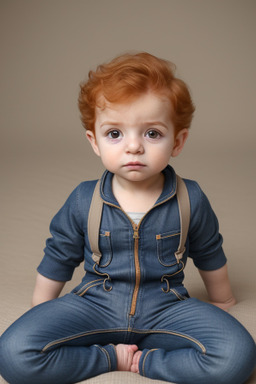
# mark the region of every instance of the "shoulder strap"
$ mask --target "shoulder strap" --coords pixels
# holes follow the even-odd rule
[[[92,252],[93,252],[92,256],[93,262],[94,260],[96,264],[99,264],[101,257],[101,255],[98,242],[100,225],[102,213],[103,205],[103,201],[100,195],[100,180],[98,180],[94,190],[90,207],[88,218],[88,237]]]
[[[103,206],[103,201],[100,195],[100,180],[98,180],[94,190],[90,207],[88,218],[88,236],[91,249],[93,253],[92,256],[93,261],[97,264],[99,264],[101,257],[101,253],[99,249],[99,244],[98,239]],[[185,244],[187,237],[190,220],[190,203],[187,189],[185,183],[182,178],[177,175],[177,196],[179,212],[180,216],[181,228],[180,242],[179,243],[178,249],[175,253],[176,258],[179,263],[185,251]]]
[[[183,180],[180,176],[176,175],[177,179],[176,193],[177,195],[178,204],[180,219],[180,225],[181,229],[180,240],[179,244],[178,249],[175,253],[175,256],[178,262],[179,262],[183,255],[186,249],[185,244],[187,237],[190,221],[190,202],[188,193],[187,188],[184,181]]]

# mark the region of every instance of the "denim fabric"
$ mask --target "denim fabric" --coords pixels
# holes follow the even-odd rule
[[[96,292],[103,287],[95,286],[94,293],[86,293],[82,296],[72,293],[58,299],[44,303],[32,309],[15,322],[3,335],[0,340],[0,373],[11,384],[71,384],[116,369],[116,356],[113,344],[124,343],[135,343],[143,352],[140,362],[140,374],[153,379],[160,379],[180,384],[191,383],[206,384],[243,384],[252,371],[255,363],[255,343],[245,329],[232,317],[218,308],[191,298],[172,302],[171,294],[161,293],[170,297],[170,304],[159,311],[158,298],[152,295],[147,312],[140,312],[131,319],[122,310],[122,297],[115,294],[116,302],[114,310],[106,304],[99,305]],[[104,292],[106,298],[112,295],[114,290]]]
[[[91,199],[96,181],[84,182],[78,186],[52,221],[50,229],[53,237],[48,239],[44,257],[38,269],[41,274],[52,279],[64,281],[71,279],[74,268],[83,261],[86,273],[81,283],[68,295],[35,307],[14,323],[0,339],[0,373],[12,384],[49,383],[57,384],[74,383],[93,376],[116,369],[116,357],[114,345],[118,343],[135,343],[144,352],[140,361],[140,374],[147,377],[180,383],[242,384],[252,371],[255,363],[255,344],[248,332],[232,317],[215,307],[191,298],[183,284],[184,273],[187,257],[191,257],[198,268],[205,270],[213,270],[221,267],[227,262],[222,249],[222,238],[219,233],[217,219],[206,197],[197,184],[189,180],[185,180],[189,192],[191,207],[191,218],[185,253],[181,261],[177,261],[174,252],[178,249],[180,230],[180,221],[176,197],[176,174],[170,166],[164,170],[165,183],[163,191],[155,205],[136,226],[121,208],[112,193],[112,173],[105,172],[101,181],[101,193],[104,203],[99,239],[102,258],[98,266],[93,260],[87,233],[87,220]]]
[[[170,276],[170,284],[180,289],[184,278],[183,270],[188,256],[192,258],[197,267],[204,270],[212,270],[220,268],[227,262],[222,249],[222,238],[219,233],[218,222],[207,198],[195,181],[185,180],[189,194],[191,206],[191,219],[185,254],[182,260],[183,264],[178,265],[174,253],[178,248],[180,233],[180,220],[176,195],[176,176],[174,170],[169,166],[164,170],[165,182],[163,192],[154,206],[144,217],[138,227],[140,268],[142,277],[146,282],[161,278],[164,274]],[[88,213],[92,196],[96,181],[88,181],[80,184],[73,192],[52,221],[50,228],[53,237],[48,239],[44,257],[38,269],[42,275],[57,280],[66,281],[71,279],[75,267],[85,260],[84,266],[93,281],[95,277],[95,268],[87,233],[87,227]],[[122,211],[112,192],[112,173],[105,172],[101,181],[101,193],[104,203],[99,240],[102,257],[99,268],[99,272],[109,274],[113,281],[127,281],[130,285],[134,280],[134,224],[126,213]]]

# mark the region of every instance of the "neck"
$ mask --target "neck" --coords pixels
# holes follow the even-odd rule
[[[159,197],[163,189],[164,181],[164,176],[161,172],[156,178],[145,181],[133,181],[133,182],[121,179],[121,181],[118,177],[114,176],[112,184],[113,192],[116,198],[123,210],[127,211],[138,212],[145,212],[149,210],[155,203]]]
[[[132,181],[121,178],[116,175],[114,175],[112,183],[113,191],[114,189],[122,191],[134,193],[134,192],[143,194],[149,192],[151,193],[155,191],[162,191],[164,183],[164,177],[163,173],[161,173],[149,179],[140,181]]]

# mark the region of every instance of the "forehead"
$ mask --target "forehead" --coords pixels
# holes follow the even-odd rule
[[[120,122],[124,121],[127,122],[134,120],[150,120],[148,121],[161,120],[165,121],[171,119],[171,111],[172,109],[170,101],[166,96],[162,95],[158,95],[154,93],[150,92],[123,103],[109,103],[102,95],[98,101],[98,107],[96,107],[96,123],[104,121],[106,119],[115,121]]]

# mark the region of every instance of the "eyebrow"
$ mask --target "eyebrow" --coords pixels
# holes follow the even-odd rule
[[[151,121],[147,122],[141,124],[144,126],[154,126],[159,125],[163,127],[168,130],[168,126],[164,123],[160,121]],[[122,123],[110,121],[104,121],[104,122],[100,124],[100,128],[102,128],[106,125],[115,126],[120,126],[124,124]]]
[[[152,126],[159,125],[165,128],[166,129],[168,129],[168,126],[164,123],[160,121],[150,121],[143,124],[146,126]]]
[[[104,122],[100,124],[100,128],[104,127],[106,125],[114,126],[118,126],[123,125],[117,122],[105,121]]]

